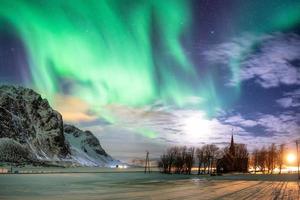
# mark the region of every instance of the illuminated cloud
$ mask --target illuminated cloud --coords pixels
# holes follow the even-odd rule
[[[54,108],[60,112],[62,114],[64,121],[69,122],[79,122],[92,121],[98,118],[94,115],[90,113],[90,109],[88,104],[80,99],[75,97],[62,95],[56,95],[54,101]]]
[[[253,127],[258,125],[258,123],[257,122],[253,120],[245,119],[239,114],[237,115],[228,117],[224,122],[235,125],[239,125],[243,127]]]
[[[300,107],[300,89],[290,92],[286,92],[284,95],[284,97],[277,100],[276,101],[278,104],[285,108],[298,107]]]
[[[300,85],[300,72],[299,67],[296,66],[300,56],[300,37],[296,34],[289,34],[277,33],[279,34],[266,35],[262,36],[248,35],[246,34],[239,38],[235,38],[230,42],[223,43],[216,46],[214,48],[203,53],[208,61],[224,64],[232,70],[234,75],[230,77],[228,81],[228,85],[233,86],[237,86],[242,81],[253,80],[264,88],[268,88],[277,87],[281,85]]]
[[[221,122],[232,125],[236,127],[243,127],[247,137],[251,138],[252,141],[256,141],[258,143],[262,143],[257,139],[265,138],[269,143],[281,141],[282,142],[293,139],[298,137],[298,134],[300,130],[299,124],[300,122],[297,115],[293,112],[283,112],[278,115],[269,114],[257,113],[253,116],[251,118],[243,116],[239,114],[235,115],[222,116]],[[276,139],[280,138],[280,140]]]
[[[300,85],[300,69],[293,65],[293,62],[299,59],[300,55],[300,37],[295,34],[276,34],[261,43],[257,53],[250,54],[246,61],[243,64],[241,71],[241,79],[244,80],[253,79],[263,87],[266,88],[277,87],[280,85]]]
[[[233,128],[237,131],[244,132],[243,128],[222,123],[216,118],[209,118],[205,113],[205,111],[192,109],[161,108],[155,106],[153,110],[148,107],[140,108],[131,108],[133,107],[110,105],[105,108],[109,115],[114,116],[114,123],[105,127],[105,128],[110,127],[110,130],[119,130],[119,135],[123,134],[123,131],[133,133],[160,143],[160,142],[164,142],[170,145],[172,144],[185,145],[198,145],[204,143],[208,143],[213,139],[214,142],[224,142],[230,137]],[[93,126],[85,127],[87,129],[94,129],[97,125]],[[98,126],[99,130],[104,127]]]

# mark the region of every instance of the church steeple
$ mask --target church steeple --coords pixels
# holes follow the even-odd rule
[[[235,156],[235,144],[234,143],[233,132],[231,138],[231,143],[229,149],[230,154],[233,156]]]

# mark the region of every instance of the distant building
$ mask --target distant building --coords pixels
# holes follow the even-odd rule
[[[223,158],[217,160],[217,172],[220,173],[239,172],[244,172],[242,173],[248,172],[248,162],[249,158],[247,157],[239,157],[237,154],[236,156],[236,151],[237,145],[234,143],[234,139],[232,134],[231,141],[228,152],[223,156]]]
[[[5,168],[0,168],[0,174],[3,173],[8,173],[9,170]]]

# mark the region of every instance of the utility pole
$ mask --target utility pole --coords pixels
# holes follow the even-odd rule
[[[150,173],[150,166],[149,155],[149,151],[146,151],[146,153],[145,166],[144,173],[148,173],[146,172]]]
[[[300,179],[299,163],[299,144],[300,140],[296,140],[296,148],[297,158],[298,172],[298,179]]]

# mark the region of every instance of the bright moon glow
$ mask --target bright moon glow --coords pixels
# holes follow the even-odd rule
[[[183,122],[184,126],[183,131],[188,135],[189,139],[199,139],[203,137],[211,135],[212,126],[211,121],[207,120],[202,114],[196,114],[198,115],[193,115],[184,119]]]
[[[287,155],[287,161],[290,163],[292,163],[296,161],[296,156],[295,155],[290,153],[290,154]]]

